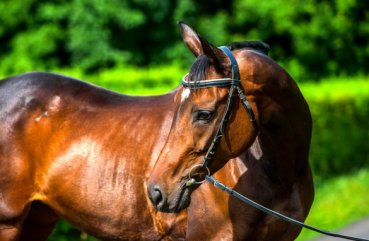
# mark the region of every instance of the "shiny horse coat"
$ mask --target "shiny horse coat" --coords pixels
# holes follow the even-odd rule
[[[8,78],[0,82],[0,241],[45,241],[59,218],[64,218],[78,228],[102,240],[293,240],[299,233],[299,229],[261,213],[230,197],[206,183],[186,189],[183,184],[192,165],[199,163],[219,121],[228,88],[214,88],[192,91],[180,87],[165,95],[148,97],[134,97],[118,94],[87,83],[59,75],[35,72]],[[214,176],[239,192],[269,207],[303,221],[309,210],[313,196],[312,182],[308,159],[308,153],[311,131],[311,120],[308,108],[296,85],[288,74],[272,60],[252,46],[246,48],[242,45],[234,48],[233,52],[239,65],[242,84],[261,128],[260,135],[254,132],[245,112],[236,101],[224,141],[215,156],[215,160],[209,167]],[[230,74],[227,61],[210,45],[185,24],[181,25],[184,40],[198,58],[189,73],[203,75],[204,79],[224,78]],[[202,67],[195,64],[202,58]],[[197,79],[194,74],[190,80]]]
[[[156,214],[146,197],[146,187],[145,180],[161,149],[172,120],[174,92],[163,96],[138,98],[117,94],[83,82],[62,76],[46,73],[29,73],[0,81],[0,104],[1,108],[0,121],[0,186],[1,190],[0,209],[0,240],[28,240],[33,241],[46,240],[59,216],[64,218],[77,227],[103,240],[157,240],[170,234],[176,238],[177,233],[184,236],[181,224],[185,219],[180,216]]]

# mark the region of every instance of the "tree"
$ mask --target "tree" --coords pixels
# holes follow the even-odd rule
[[[232,41],[247,40],[263,40],[271,46],[271,56],[281,63],[299,79],[306,78],[318,79],[323,76],[344,74],[345,75],[367,74],[369,70],[365,65],[369,60],[369,6],[365,1],[355,0],[309,0],[305,1],[291,0],[286,1],[278,0],[235,0],[225,1],[217,0],[202,2],[191,0],[186,1],[174,0],[149,1],[145,0],[113,0],[109,1],[97,0],[2,0],[0,4],[0,60],[0,71],[5,74],[18,73],[26,70],[68,67],[77,67],[87,71],[96,71],[102,68],[109,68],[126,64],[144,66],[155,64],[163,65],[175,61],[179,62],[187,66],[193,59],[182,43],[176,21],[181,20],[186,21],[215,44],[222,45]]]

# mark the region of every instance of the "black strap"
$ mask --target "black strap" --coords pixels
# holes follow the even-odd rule
[[[237,87],[238,95],[241,101],[248,113],[251,121],[256,131],[259,132],[259,128],[253,111],[242,89],[238,83],[236,85]],[[238,64],[234,56],[229,48],[225,46],[221,46],[220,49],[227,55],[231,62],[232,66],[232,79],[235,80],[240,80],[240,76]]]
[[[233,104],[233,98],[236,87],[235,85],[232,85],[229,93],[223,116],[220,123],[216,133],[210,146],[205,156],[204,157],[203,167],[207,167],[209,163],[212,159],[219,144],[222,137],[223,137],[225,128],[230,116],[232,104]]]
[[[250,104],[247,100],[245,95],[242,89],[238,86],[237,87],[238,95],[243,105],[247,111],[249,115],[251,121],[256,132],[260,132],[258,131],[260,130],[255,117],[254,112],[253,112]]]
[[[240,80],[240,76],[238,64],[234,56],[229,48],[225,46],[222,46],[218,48],[220,49],[227,55],[231,62],[232,68],[232,79],[235,80]]]
[[[185,75],[182,80],[182,85],[187,88],[194,89],[202,88],[215,87],[225,87],[230,86],[236,84],[238,85],[240,81],[241,80],[235,79],[226,78],[222,79],[215,79],[207,80],[195,81],[191,82],[186,80],[186,76],[188,75]]]
[[[241,201],[263,212],[271,215],[289,223],[296,225],[303,228],[306,228],[313,231],[329,236],[346,239],[348,240],[361,241],[369,241],[369,239],[366,239],[348,236],[328,231],[322,230],[291,218],[284,215],[268,208],[246,197],[223,184],[218,181],[212,177],[210,176],[206,176],[205,178],[206,180],[222,190],[235,197]]]

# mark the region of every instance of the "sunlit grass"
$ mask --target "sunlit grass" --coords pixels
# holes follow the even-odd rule
[[[355,77],[340,77],[324,79],[317,83],[313,82],[310,82],[299,84],[303,94],[308,99],[316,99],[314,100],[332,98],[339,99],[343,99],[349,97],[353,97],[369,93],[369,77],[361,76]]]
[[[360,171],[353,175],[334,178],[324,182],[316,187],[316,193],[314,202],[306,223],[329,231],[338,230],[353,222],[365,217],[369,215],[369,204],[368,206],[369,194],[368,190],[369,182],[369,170],[365,169]],[[298,239],[298,241],[313,239],[311,238],[318,236],[316,233],[308,230],[303,230]]]
[[[84,80],[98,85],[111,90],[127,94],[142,95],[147,95],[162,94],[169,91],[179,85],[182,77],[188,70],[175,64],[162,66],[148,67],[143,68],[131,66],[123,66],[112,69],[104,70],[91,74],[87,74],[79,69],[58,69],[50,71]],[[340,96],[353,96],[369,92],[369,77],[363,76],[357,76],[355,77],[334,77],[323,79],[318,82],[313,82],[299,83],[300,88],[307,99],[312,98],[330,98]],[[0,73],[0,79],[7,77]]]
[[[121,93],[133,95],[154,95],[163,94],[173,89],[180,84],[182,76],[186,73],[186,70],[176,65],[169,65],[167,66],[161,66],[144,68],[140,68],[128,66],[102,71],[92,74],[85,74],[77,69],[69,69],[52,71],[62,74],[70,76],[90,82],[102,87]]]

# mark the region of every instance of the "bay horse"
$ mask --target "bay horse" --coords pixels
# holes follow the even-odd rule
[[[174,179],[171,168],[165,169],[165,165],[177,164],[173,158],[163,161],[170,148],[169,141],[174,139],[173,130],[178,126],[181,106],[193,99],[193,92],[187,94],[182,85],[166,95],[146,97],[135,97],[118,94],[84,82],[63,76],[49,73],[35,72],[8,78],[0,82],[0,241],[46,241],[58,218],[64,218],[76,227],[102,240],[264,240],[284,232],[284,240],[292,240],[299,231],[244,206],[205,184],[192,194],[192,205],[185,209],[186,205],[174,210],[163,210],[154,202],[156,209],[151,203],[153,187],[159,187],[164,196],[163,182],[158,175],[169,175]],[[309,114],[303,119],[300,113],[308,110],[299,92],[285,72],[267,57],[257,51],[259,45],[246,47],[242,45],[234,51],[255,57],[248,65],[256,67],[254,71],[260,71],[263,64],[270,72],[261,71],[259,76],[261,81],[282,79],[287,81],[284,94],[297,103],[284,103],[286,96],[272,96],[258,108],[259,112],[264,108],[266,113],[273,112],[268,118],[274,122],[269,124],[261,122],[262,113],[257,116],[263,130],[257,138],[252,134],[243,138],[249,138],[250,148],[233,154],[239,156],[229,161],[221,160],[226,164],[215,175],[229,184],[233,183],[236,189],[254,198],[301,219],[305,217],[309,209],[313,195],[310,172],[307,162],[306,144],[310,139],[294,121],[304,120],[306,133],[309,128]],[[264,150],[263,138],[264,129],[281,133],[290,123],[286,138],[281,136],[277,139],[265,139],[287,148],[278,160],[284,159],[285,168],[292,168],[291,172],[300,174],[300,179],[283,177],[273,171],[281,169],[280,165],[270,163],[268,158],[276,154],[275,149]],[[181,26],[185,43],[194,31],[182,22]],[[302,160],[292,167],[286,165],[286,161],[298,156]],[[228,90],[221,88],[212,92],[225,94]],[[242,67],[242,77],[245,79],[247,71]],[[206,71],[207,77],[212,78],[212,71]],[[305,143],[301,141],[300,134],[307,139]],[[282,88],[277,82],[268,86],[276,86]],[[175,213],[163,213],[158,211],[175,211]],[[282,139],[292,143],[279,143]],[[217,168],[210,166],[211,171],[215,172]],[[262,98],[269,98],[267,91]],[[285,124],[281,121],[291,117]],[[180,151],[176,146],[173,153]],[[237,110],[237,117],[243,114]],[[236,124],[231,120],[230,127]],[[293,131],[296,138],[290,137]],[[265,236],[252,236],[261,233]],[[252,92],[247,91],[248,98]],[[256,103],[251,101],[254,109]],[[187,190],[193,191],[190,185]],[[293,154],[292,150],[300,151]],[[198,39],[197,33],[193,38]]]
[[[176,94],[176,111],[168,137],[156,163],[147,184],[149,197],[156,209],[163,212],[179,212],[187,208],[187,240],[254,240],[277,241],[294,240],[298,235],[301,228],[277,219],[242,203],[203,181],[205,175],[211,175],[240,193],[263,205],[297,220],[304,221],[310,209],[314,194],[312,176],[308,160],[312,126],[312,121],[309,108],[297,85],[286,71],[261,51],[248,45],[234,44],[221,49],[215,47],[185,24],[181,23],[182,34],[184,41],[197,58],[183,81],[183,86]],[[230,85],[236,85],[233,81],[237,83],[240,98],[235,100],[231,108],[228,100],[233,98],[234,92],[230,93]],[[215,142],[218,148],[212,148]],[[228,124],[224,125],[224,118]]]

